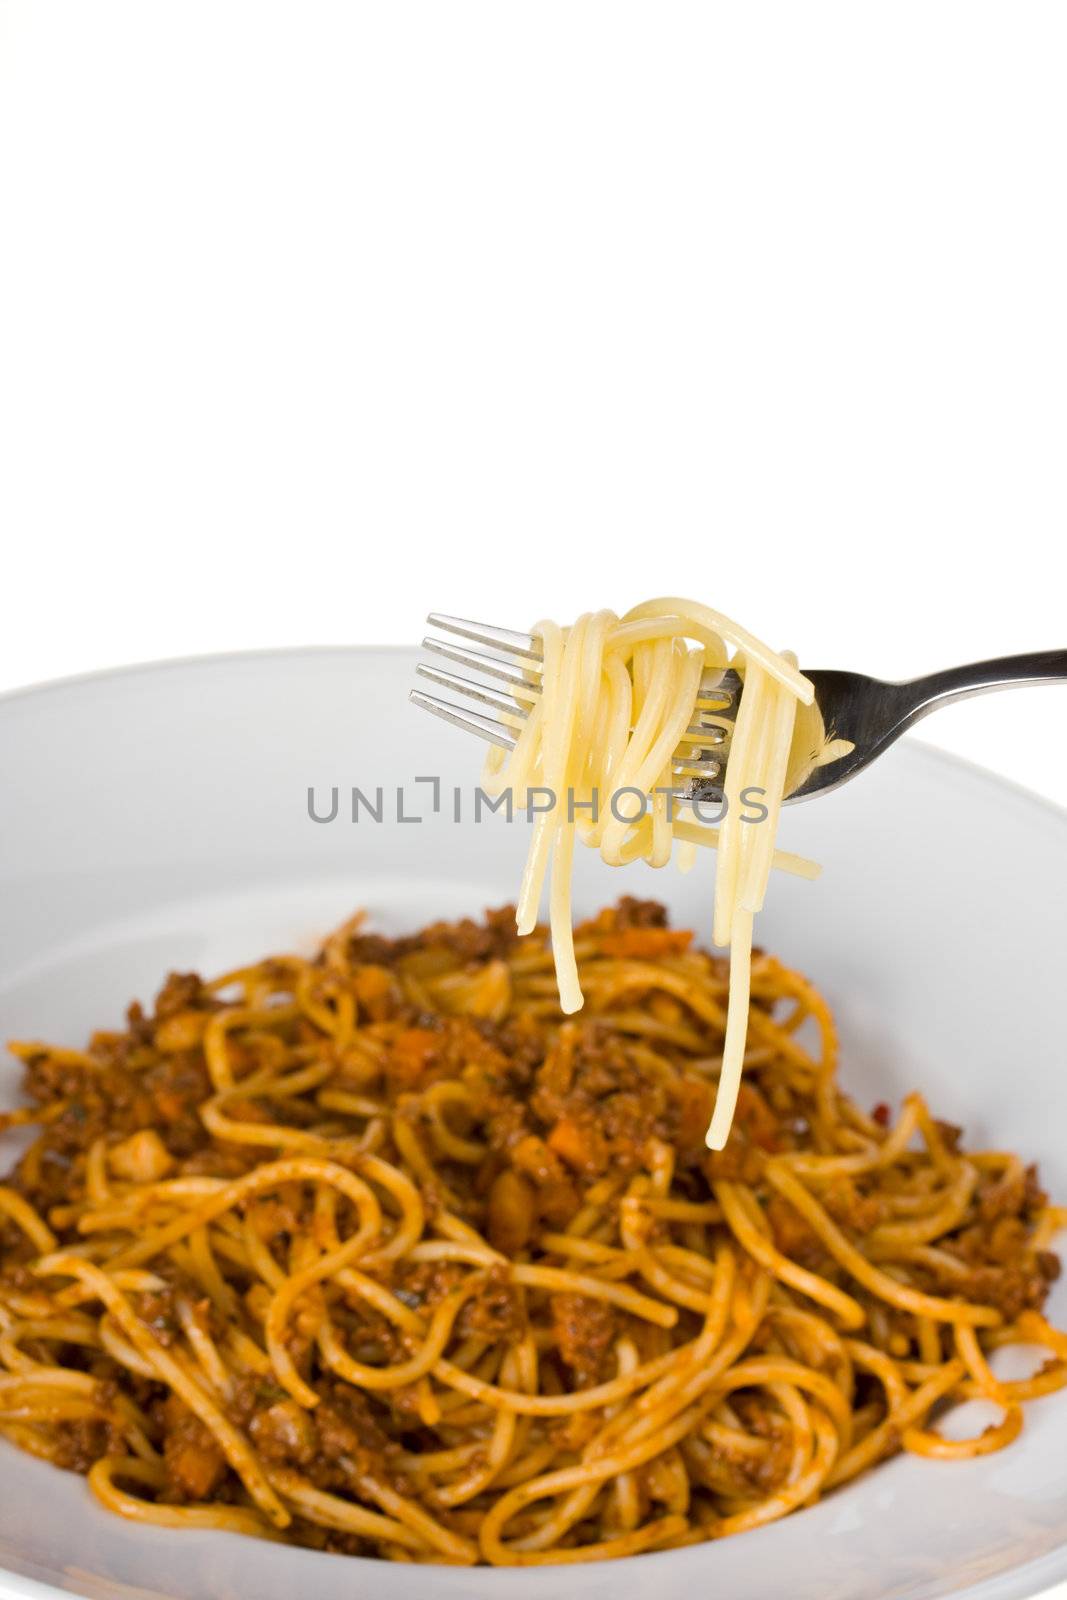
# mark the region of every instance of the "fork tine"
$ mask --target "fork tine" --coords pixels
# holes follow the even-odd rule
[[[442,614],[431,613],[426,620],[430,625],[483,645],[534,661],[539,661],[543,658],[541,649],[531,635]]]
[[[534,699],[541,693],[540,682],[528,680],[520,673],[512,670],[498,659],[480,651],[469,648],[465,649],[427,635],[422,642],[424,648],[470,669],[507,683],[512,694]]]
[[[704,673],[698,691],[698,703],[705,700],[725,701],[727,708],[734,707],[743,687],[742,681],[737,673],[731,669],[723,669]]]
[[[512,750],[516,742],[515,736],[505,727],[494,720],[418,690],[412,690],[409,694],[410,700],[417,706],[505,750]]]
[[[697,771],[704,775],[711,771],[718,771],[722,765],[722,758],[717,751],[702,750],[691,754],[676,754],[672,760],[672,767],[675,772],[685,772]]]
[[[691,724],[679,737],[679,744],[698,743],[716,746],[720,746],[726,742],[728,735],[726,730],[718,726],[706,726],[698,721]]]
[[[418,675],[484,704],[506,715],[526,719],[529,713],[527,708],[519,706],[506,694],[492,689],[485,685],[446,670],[419,663],[415,669]]]

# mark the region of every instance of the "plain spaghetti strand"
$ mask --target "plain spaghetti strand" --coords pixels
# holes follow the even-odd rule
[[[677,841],[681,870],[692,867],[697,843],[718,849],[713,922],[714,942],[733,953],[729,1016],[716,1108],[706,1134],[710,1149],[722,1149],[730,1129],[740,1085],[746,1043],[753,917],[762,907],[771,869],[779,860],[774,841],[790,771],[817,761],[815,692],[790,655],[777,653],[723,615],[689,599],[666,598],[645,602],[619,618],[607,611],[584,615],[569,629],[543,621],[532,630],[542,644],[542,693],[534,714],[524,723],[515,749],[507,759],[493,749],[482,782],[498,795],[505,787],[529,801],[534,778],[554,798],[550,812],[539,799],[518,898],[517,927],[525,935],[533,929],[546,873],[550,874],[550,916],[554,966],[562,1010],[572,1015],[584,1002],[573,938],[572,875],[576,839],[598,849],[604,861],[615,866],[641,859],[656,869],[667,865]],[[688,776],[684,757],[701,744],[687,733],[693,725],[719,729],[731,737],[723,786],[724,814],[719,828],[700,827],[678,816],[677,786]],[[744,682],[731,731],[727,699],[715,690],[728,667]],[[804,753],[794,750],[798,704],[811,709],[801,731]]]

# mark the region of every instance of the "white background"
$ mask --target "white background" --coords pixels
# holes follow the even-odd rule
[[[841,665],[898,677],[973,657],[1067,643],[1062,587],[1067,423],[1067,8],[1051,3],[593,4],[579,0],[276,4],[227,0],[11,0],[0,6],[0,522],[4,543],[0,687],[141,658],[281,643],[416,640],[431,607],[519,625],[674,591],[708,600],[811,666]],[[1067,802],[1067,690],[1047,689],[957,707],[925,725],[924,734]]]

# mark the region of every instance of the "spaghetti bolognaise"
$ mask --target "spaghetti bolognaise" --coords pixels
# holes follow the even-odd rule
[[[913,1093],[894,1122],[885,1105],[865,1113],[836,1084],[836,1033],[826,1003],[807,980],[761,952],[753,960],[745,1081],[726,1148],[709,1153],[702,1137],[727,1041],[728,969],[649,904],[625,900],[577,928],[574,947],[587,1005],[580,1021],[561,1013],[546,929],[519,943],[511,910],[387,941],[352,919],[311,960],[281,955],[212,979],[171,974],[150,1013],[132,1005],[124,1030],[95,1033],[83,1051],[18,1041],[28,1103],[2,1124],[37,1132],[0,1191],[0,1432],[15,1445],[86,1476],[101,1504],[125,1518],[179,1528],[215,1528],[401,1561],[538,1565],[634,1555],[754,1529],[805,1505],[898,1451],[955,1460],[1003,1447],[1020,1431],[1023,1404],[1067,1384],[1067,1340],[1041,1314],[1058,1262],[1048,1246],[1065,1214],[1049,1207],[1033,1169],[1009,1152],[973,1151]],[[1001,1420],[970,1440],[944,1438],[935,1424],[940,1407],[968,1396],[995,1401]],[[1002,1380],[990,1361],[1006,1343],[1037,1345],[1047,1360],[1028,1380]]]

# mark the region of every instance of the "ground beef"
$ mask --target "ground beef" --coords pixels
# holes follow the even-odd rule
[[[527,1321],[521,1288],[510,1281],[510,1269],[501,1265],[492,1269],[483,1288],[464,1303],[456,1330],[463,1336],[472,1335],[494,1341],[501,1340],[514,1341],[526,1331]]]
[[[617,1330],[617,1315],[613,1306],[605,1301],[573,1293],[559,1293],[551,1296],[551,1311],[560,1357],[573,1374],[575,1387],[582,1388],[598,1381],[603,1368],[605,1357],[615,1339]]]
[[[154,1019],[157,1023],[181,1012],[216,1005],[214,999],[206,989],[199,974],[171,972],[155,999]]]
[[[369,933],[355,932],[348,939],[345,955],[351,963],[366,963],[388,967],[417,952],[444,950],[466,962],[478,962],[506,957],[518,941],[514,905],[486,910],[482,923],[466,918],[454,922],[442,921],[432,923],[415,935],[392,939]]]

